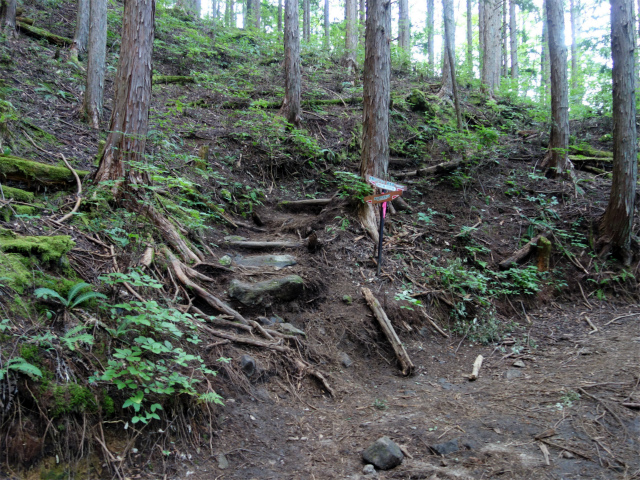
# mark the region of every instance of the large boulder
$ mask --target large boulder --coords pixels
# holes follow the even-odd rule
[[[248,283],[233,279],[229,287],[229,293],[230,297],[236,299],[245,305],[252,307],[260,305],[268,305],[270,299],[274,299],[282,301],[288,301],[296,298],[303,292],[303,279],[297,275],[289,275],[284,277],[274,279],[255,283]]]
[[[389,470],[401,464],[403,460],[404,456],[399,446],[386,436],[380,438],[369,447],[363,451],[362,455],[365,462],[373,465],[379,469],[384,470]]]

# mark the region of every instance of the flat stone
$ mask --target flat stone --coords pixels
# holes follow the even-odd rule
[[[430,447],[432,450],[441,455],[446,455],[458,451],[459,449],[458,439],[456,439],[443,443],[437,444]]]
[[[375,475],[376,473],[376,471],[374,465],[370,464],[368,464],[363,467],[363,474],[368,475]]]
[[[348,368],[352,366],[353,365],[353,361],[352,360],[346,353],[342,352],[340,356],[340,360],[342,365],[346,368]]]
[[[279,269],[297,264],[295,257],[288,255],[258,255],[245,257],[240,255],[238,255],[233,258],[233,263],[240,266],[249,267],[273,267],[278,270]]]
[[[512,380],[516,378],[521,377],[523,374],[522,370],[514,369],[513,368],[508,370],[505,373],[505,378],[508,380]]]
[[[301,277],[297,275],[291,275],[283,277],[255,283],[247,283],[235,279],[231,281],[229,288],[229,293],[230,297],[236,299],[247,306],[269,305],[269,298],[284,301],[288,301],[296,298],[303,292],[303,281]]]
[[[306,333],[289,323],[280,323],[276,325],[276,328],[284,333],[292,335],[301,335],[306,336]]]
[[[229,235],[231,236],[226,236],[225,235],[224,240],[228,242],[233,241],[246,241],[247,239],[248,238],[236,235]]]
[[[218,468],[222,470],[224,470],[228,468],[229,467],[229,463],[225,455],[221,453],[217,455],[216,459],[218,463]]]
[[[526,366],[524,362],[525,361],[520,360],[516,360],[513,364],[514,367],[521,368],[525,368]]]
[[[363,451],[362,456],[365,462],[373,465],[379,469],[384,470],[388,470],[401,464],[403,460],[404,456],[398,445],[386,436],[379,439],[366,449]]]

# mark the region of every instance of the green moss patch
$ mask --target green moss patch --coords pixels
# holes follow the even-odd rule
[[[24,255],[39,255],[44,262],[53,261],[57,261],[75,246],[75,242],[72,241],[70,236],[65,235],[53,236],[19,236],[7,229],[0,229],[0,249],[4,252],[18,253]]]
[[[17,292],[22,293],[26,287],[30,287],[32,277],[30,269],[25,265],[24,261],[25,259],[21,255],[12,253],[4,253],[0,251],[0,284],[8,286]]]
[[[0,155],[0,179],[6,180],[34,182],[49,185],[75,183],[75,178],[68,168],[46,164],[8,155]],[[76,170],[79,176],[83,177],[89,174],[89,171]]]
[[[4,197],[9,199],[13,199],[17,201],[28,203],[34,203],[35,196],[32,192],[28,192],[17,188],[8,187],[3,185],[2,190]]]

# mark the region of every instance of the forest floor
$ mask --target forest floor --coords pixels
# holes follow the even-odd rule
[[[154,86],[148,152],[166,169],[156,174],[194,183],[201,198],[223,205],[237,223],[237,229],[218,223],[203,230],[209,264],[232,258],[231,270],[200,268],[215,280],[207,287],[248,318],[279,318],[305,333],[288,342],[325,378],[334,395],[313,377],[297,375],[277,351],[209,339],[198,350],[210,366],[220,357],[232,359],[213,382],[225,405],[213,407],[215,421],[205,426],[189,405],[181,430],[165,436],[163,428],[142,430],[133,449],[121,418],[103,424],[106,447],[117,458],[126,478],[281,479],[379,478],[384,479],[579,479],[640,479],[640,413],[629,406],[640,404],[640,306],[638,302],[637,257],[630,269],[594,254],[597,220],[605,208],[611,183],[605,176],[577,170],[578,187],[545,177],[541,169],[547,125],[534,119],[526,104],[507,98],[488,99],[464,85],[464,107],[477,133],[467,138],[451,130],[452,106],[435,98],[439,86],[408,73],[394,72],[390,175],[463,158],[469,161],[454,171],[397,180],[408,187],[404,198],[413,210],[393,213],[386,219],[382,276],[376,276],[375,245],[358,222],[352,202],[333,195],[347,184],[334,171],[358,172],[359,106],[345,102],[359,91],[336,65],[315,66],[316,57],[303,58],[303,90],[315,99],[346,101],[306,111],[302,134],[286,131],[274,119],[274,110],[247,107],[250,101],[270,101],[278,97],[282,71],[277,61],[253,68],[228,49],[215,56],[216,74],[198,84]],[[63,153],[77,168],[92,169],[101,134],[88,129],[77,113],[83,77],[53,46],[22,37],[4,45],[0,65],[3,94],[20,115],[9,123],[11,154],[52,164]],[[71,234],[77,245],[67,256],[77,276],[108,293],[98,276],[114,270],[111,254],[88,236],[114,246],[120,270],[136,265],[150,230],[143,220],[85,201],[86,222],[75,219],[71,226],[54,226],[48,216],[68,211],[76,199],[39,191],[47,206],[36,216],[13,217],[0,225],[17,233]],[[110,478],[114,473],[92,454],[60,472],[37,406],[25,400],[22,413],[34,437],[43,436],[40,451],[20,466],[7,457],[0,471],[7,478]],[[250,282],[275,279],[294,274],[303,278],[304,290],[291,301],[264,300],[258,307],[247,307],[227,295],[232,279]],[[315,231],[321,247],[313,252],[304,247],[270,250],[266,253],[293,255],[295,264],[282,268],[238,266],[238,262],[259,253],[232,246],[232,240],[301,242]],[[499,263],[541,232],[554,244],[548,274],[537,274],[535,257],[516,270],[500,274]],[[411,376],[402,376],[393,351],[362,295],[362,287],[370,288],[385,310],[416,368]],[[362,450],[384,435],[402,446],[406,458],[395,469],[364,475]],[[595,117],[571,123],[576,143],[607,151],[611,119]],[[156,68],[162,74],[189,74],[171,46],[167,27],[159,26]],[[404,99],[418,87],[436,109],[428,113],[413,111]],[[323,206],[289,211],[279,202],[324,197],[332,200]],[[44,27],[69,37],[71,25],[50,14]],[[202,145],[211,147],[206,174],[193,166]],[[468,378],[478,354],[485,358],[477,381]],[[106,111],[110,114],[113,68],[107,79]],[[239,90],[247,93],[239,108],[222,108],[225,102],[237,101]],[[9,298],[16,294],[5,287],[0,304],[11,311]],[[218,313],[197,299],[187,299],[208,315]],[[73,19],[73,8],[68,4],[55,15]],[[606,157],[588,164],[610,171]],[[172,184],[161,187],[177,197],[183,193]],[[169,286],[157,298],[176,296]],[[68,363],[80,373],[83,359]],[[17,319],[28,332],[30,319]],[[56,265],[41,266],[55,273]],[[205,60],[192,60],[200,68]]]

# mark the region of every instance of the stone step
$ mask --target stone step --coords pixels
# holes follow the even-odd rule
[[[298,297],[303,292],[303,281],[301,277],[297,275],[289,275],[287,276],[254,283],[243,282],[236,279],[232,280],[229,286],[229,296],[239,301],[244,305],[252,307],[261,305],[268,306],[271,299],[283,301],[289,301]]]

